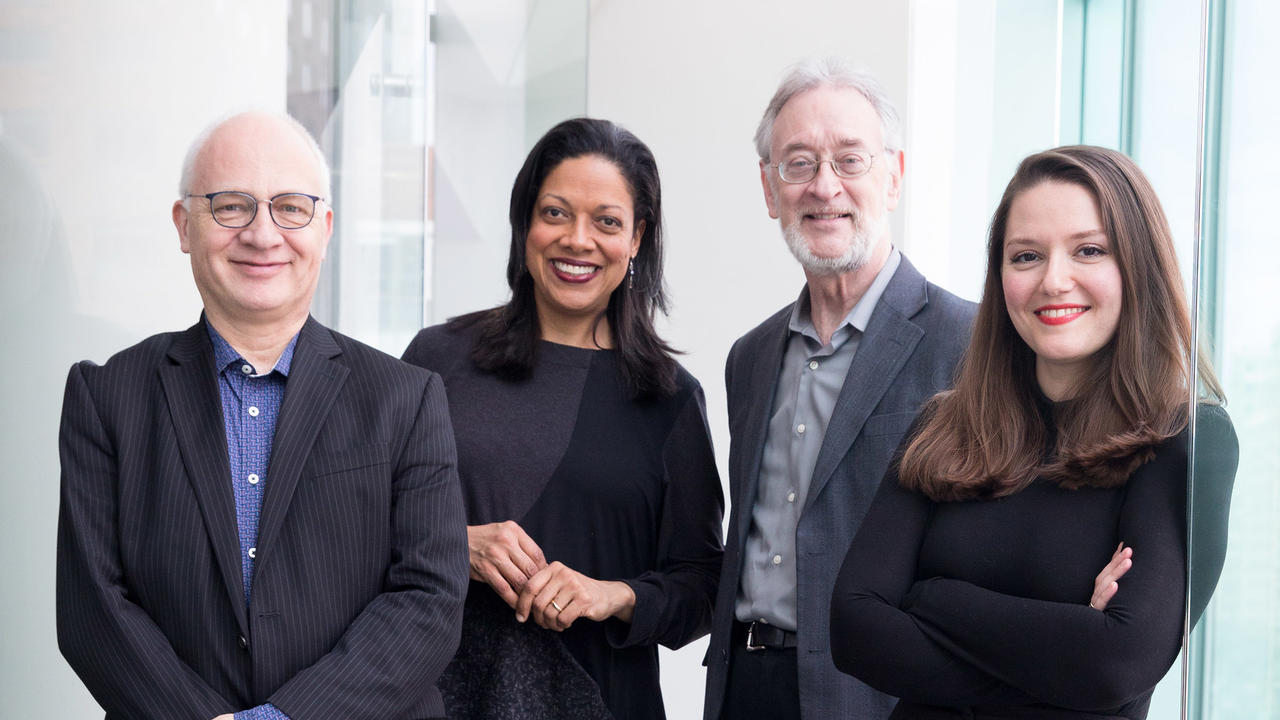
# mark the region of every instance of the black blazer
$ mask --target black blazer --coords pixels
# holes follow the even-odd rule
[[[923,402],[951,384],[956,365],[967,345],[976,306],[928,282],[904,256],[873,311],[832,412],[796,532],[798,637],[797,660],[801,713],[804,720],[833,718],[884,719],[896,701],[837,670],[832,660],[829,615],[833,586],[844,555],[881,481],[892,453]],[[772,405],[788,337],[791,306],[786,306],[737,341],[728,355],[726,377],[730,436],[729,475],[732,506],[707,658],[708,671],[704,719],[717,720],[723,705],[729,671],[730,639],[742,567],[742,550],[748,534]]]
[[[203,320],[184,332],[155,335],[98,366],[84,361],[69,371],[60,432],[61,506],[58,532],[57,626],[60,649],[110,718],[205,719],[270,702],[293,719],[420,718],[444,715],[435,680],[457,647],[468,569],[465,529],[448,408],[439,376],[405,364],[308,319],[299,335],[274,440],[260,522],[250,608],[245,607],[230,469],[211,343]]]

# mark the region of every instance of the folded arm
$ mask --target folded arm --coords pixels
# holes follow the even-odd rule
[[[917,618],[902,609],[903,600],[914,583],[920,544],[928,522],[931,504],[925,497],[899,487],[896,461],[890,467],[853,542],[837,578],[832,601],[831,648],[837,668],[890,695],[922,703],[941,705],[1016,704],[1032,701],[1028,695],[988,674],[937,642]]]
[[[1156,685],[1173,663],[1181,645],[1187,572],[1186,493],[1188,475],[1186,447],[1181,437],[1166,441],[1153,460],[1142,466],[1126,484],[1124,505],[1116,528],[1119,539],[1132,550],[1132,563],[1102,613],[1085,604],[1042,601],[1000,594],[962,581],[944,578],[921,580],[907,598],[908,611],[924,626],[932,638],[992,674],[1051,703],[1079,709],[1116,707]],[[1222,411],[1206,420],[1202,412],[1200,433],[1232,459],[1210,473],[1228,486],[1234,474],[1235,436]],[[1057,672],[1042,672],[1043,662],[1050,651]],[[1224,543],[1205,560],[1220,565]]]

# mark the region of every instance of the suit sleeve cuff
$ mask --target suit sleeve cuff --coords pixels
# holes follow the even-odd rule
[[[234,714],[234,720],[290,720],[290,718],[271,704],[267,703]]]

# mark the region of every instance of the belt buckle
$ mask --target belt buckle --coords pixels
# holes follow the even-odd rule
[[[756,621],[752,621],[748,626],[745,649],[750,652],[766,649],[766,645],[754,645],[754,630],[756,626]]]

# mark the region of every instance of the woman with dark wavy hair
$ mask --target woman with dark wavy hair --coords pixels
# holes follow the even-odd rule
[[[707,632],[719,572],[723,502],[699,384],[672,358],[672,351],[654,330],[654,315],[664,308],[660,187],[655,158],[633,134],[605,120],[573,119],[553,127],[531,150],[513,185],[510,207],[512,233],[507,278],[513,295],[506,305],[457,318],[418,333],[403,359],[438,372],[445,380],[458,448],[458,466],[467,510],[472,582],[467,598],[461,647],[440,681],[450,718],[663,718],[664,712],[658,677],[658,643],[674,649]]]
[[[997,208],[990,231],[986,282],[972,340],[953,389],[932,398],[909,431],[845,559],[832,602],[833,655],[839,668],[900,699],[893,718],[1146,718],[1153,688],[1173,663],[1181,646],[1188,566],[1186,533],[1190,400],[1196,392],[1197,479],[1225,513],[1237,459],[1236,439],[1210,366],[1202,358],[1192,372],[1192,330],[1169,227],[1152,187],[1133,162],[1115,150],[1073,145],[1033,155],[1023,160]],[[1219,574],[1225,550],[1225,514],[1197,547],[1192,615],[1197,618]]]

